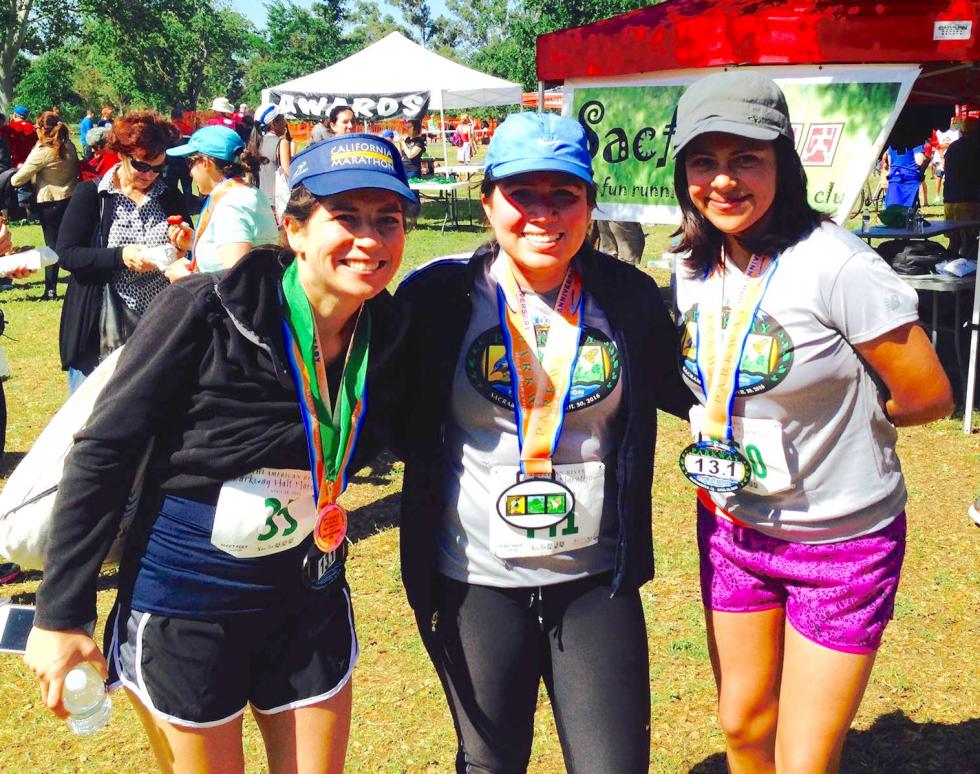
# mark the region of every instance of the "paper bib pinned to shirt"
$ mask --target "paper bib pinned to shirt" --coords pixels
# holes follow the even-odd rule
[[[291,549],[297,545],[313,531],[316,515],[309,470],[262,468],[226,483],[222,486],[217,503],[211,539],[214,546],[237,558],[253,558],[270,555]]]

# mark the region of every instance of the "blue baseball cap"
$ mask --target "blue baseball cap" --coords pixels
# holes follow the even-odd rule
[[[13,108],[13,113],[22,117],[27,117],[29,113],[28,108],[22,105],[18,105]]]
[[[510,115],[496,130],[490,142],[485,160],[484,169],[486,176],[495,180],[523,173],[540,171],[563,172],[579,178],[590,185],[594,185],[591,160],[584,128],[576,121],[547,113],[523,112]]]
[[[353,133],[331,137],[309,146],[293,157],[290,167],[290,184],[292,189],[302,184],[315,196],[329,196],[354,190],[369,189],[381,189],[391,191],[409,202],[411,215],[418,214],[419,200],[408,184],[400,155],[391,142],[372,134]]]
[[[244,147],[244,143],[237,133],[228,127],[214,125],[201,128],[194,132],[187,143],[171,148],[166,151],[167,156],[186,156],[197,153],[228,162],[234,161]]]

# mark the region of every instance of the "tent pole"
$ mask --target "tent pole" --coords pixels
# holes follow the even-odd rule
[[[538,83],[538,112],[543,113],[545,109],[545,85],[543,81],[539,80]]]
[[[446,138],[446,129],[444,107],[443,108],[444,98],[444,92],[440,89],[440,111],[442,144],[444,159],[444,167],[446,171],[446,176],[449,177],[448,170],[449,166],[448,153]]]

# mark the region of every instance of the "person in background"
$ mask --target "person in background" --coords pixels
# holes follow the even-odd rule
[[[421,637],[442,683],[457,732],[456,772],[527,772],[540,684],[548,690],[567,771],[594,774],[646,774],[650,764],[650,662],[640,587],[652,578],[651,491],[658,408],[683,417],[692,401],[675,367],[676,335],[656,283],[637,269],[595,251],[586,240],[596,194],[587,139],[578,121],[525,111],[511,115],[494,134],[487,152],[481,200],[494,237],[466,262],[437,259],[405,279],[395,297],[408,305],[410,327],[403,348],[406,385],[426,384],[398,425],[396,452],[406,461],[401,511],[402,575]]]
[[[99,121],[95,122],[97,126],[111,128],[113,123],[114,106],[107,104],[101,108]]]
[[[205,126],[224,126],[233,130],[237,130],[238,122],[234,105],[225,97],[217,97],[212,102],[211,109],[216,114],[205,122]]]
[[[83,160],[87,160],[91,158],[91,150],[87,141],[88,132],[95,126],[94,117],[94,112],[89,109],[81,120],[79,126],[79,135],[83,153],[82,156]]]
[[[135,315],[142,316],[151,300],[169,284],[157,265],[145,255],[148,247],[169,245],[167,217],[179,215],[182,221],[190,221],[183,198],[158,179],[166,166],[165,151],[180,139],[176,127],[154,111],[134,111],[115,120],[107,148],[121,158],[101,179],[79,183],[70,199],[58,237],[57,251],[62,267],[71,273],[62,311],[59,342],[62,367],[67,372],[70,392],[75,390],[99,362],[102,352],[100,317],[106,284]]]
[[[182,258],[173,263],[164,273],[173,282],[195,271],[215,272],[230,268],[255,246],[279,243],[279,229],[270,203],[262,191],[244,182],[242,178],[251,160],[240,137],[227,127],[210,126],[199,129],[187,143],[167,150],[168,157],[188,158],[190,173],[200,192],[208,197],[195,231],[188,224],[170,225],[167,236],[177,249],[185,253],[193,251],[193,259]]]
[[[328,114],[321,117],[319,121],[316,122],[311,131],[311,143],[314,143],[322,141],[328,138],[331,134],[329,128],[329,114]]]
[[[90,130],[87,136],[88,145],[91,155],[89,159],[80,162],[80,175],[82,181],[97,179],[101,179],[106,172],[120,161],[119,157],[108,149],[108,144],[111,128],[97,126]]]
[[[37,134],[34,124],[28,120],[29,112],[25,106],[17,105],[14,109],[7,126],[8,131],[7,135],[10,147],[12,166],[17,168],[24,163],[31,150],[37,142]]]
[[[401,265],[407,227],[419,206],[405,180],[396,149],[379,138],[358,134],[360,152],[334,163],[329,140],[301,152],[285,220],[289,249],[255,249],[221,277],[197,275],[170,286],[142,320],[122,353],[111,381],[69,454],[52,518],[50,551],[25,660],[38,678],[43,704],[63,718],[62,688],[67,671],[85,661],[126,689],[163,771],[244,774],[243,715],[250,706],[265,743],[267,771],[342,774],[350,731],[353,670],[360,653],[345,570],[347,517],[339,503],[349,472],[357,471],[382,446],[390,420],[401,372],[398,346],[408,320],[384,289]],[[96,615],[96,580],[121,518],[119,493],[127,490],[149,440],[155,439],[140,503],[119,574],[119,590],[101,651],[83,627]],[[289,506],[272,513],[268,504],[275,498]]]
[[[287,122],[276,105],[265,104],[256,111],[256,126],[250,139],[250,158],[258,159],[258,186],[273,206],[279,223],[288,198],[289,184],[289,176],[292,154],[292,146]]]
[[[355,115],[352,109],[345,104],[336,105],[328,112],[327,121],[327,128],[330,136],[334,136],[352,133],[356,131],[356,122]]]
[[[676,112],[674,185],[682,216],[675,282],[681,370],[698,404],[691,412],[693,442],[680,454],[681,469],[696,488],[696,528],[709,652],[718,691],[718,715],[726,740],[729,772],[838,772],[846,733],[861,703],[894,603],[905,552],[907,492],[896,448],[899,426],[920,425],[947,415],[953,407],[949,382],[918,319],[916,294],[869,246],[810,206],[786,99],[776,82],[754,71],[741,69],[710,75],[695,82],[681,95]]]
[[[12,169],[13,165],[10,148],[6,114],[0,113],[0,174]],[[0,207],[6,207],[0,203]]]
[[[457,157],[458,163],[462,165],[469,164],[473,158],[474,148],[474,125],[468,114],[464,113],[457,124],[455,130],[460,142],[457,152]]]
[[[80,179],[78,158],[74,144],[70,140],[68,128],[57,114],[48,111],[39,115],[36,127],[38,141],[24,162],[12,177],[10,183],[16,187],[32,184],[36,191],[36,205],[46,246],[56,249],[59,229],[71,196]],[[56,300],[59,266],[57,262],[45,268],[43,300]]]
[[[250,109],[247,103],[241,103],[235,116],[237,123],[236,131],[244,143],[247,143],[251,134],[255,122]]]
[[[427,146],[425,135],[421,133],[421,121],[413,119],[406,122],[408,131],[397,144],[402,157],[404,167],[408,178],[418,178],[421,174],[421,158],[425,153]]]
[[[634,266],[639,266],[645,244],[645,236],[640,223],[635,222],[596,220],[600,240],[599,249],[608,254]]]
[[[945,153],[944,164],[944,216],[947,221],[980,221],[980,134],[977,118],[966,117],[962,120],[959,138],[950,144]],[[977,256],[977,229],[965,229],[951,233],[948,250],[953,254],[973,258]]]

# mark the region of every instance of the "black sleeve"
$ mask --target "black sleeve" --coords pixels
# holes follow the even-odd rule
[[[139,461],[156,428],[168,420],[168,408],[179,401],[180,392],[193,389],[201,358],[202,332],[207,330],[204,313],[193,295],[179,283],[169,287],[154,300],[122,352],[115,371],[68,456],[51,519],[44,578],[37,594],[37,623],[41,628],[58,630],[78,627],[96,618],[96,582],[100,567],[113,541]]]
[[[87,181],[78,185],[72,194],[59,230],[56,250],[61,267],[71,272],[91,270],[109,270],[123,267],[123,248],[93,247],[97,231],[101,228],[100,209],[100,198],[95,181]]]
[[[655,361],[658,372],[656,381],[657,389],[657,404],[658,408],[687,421],[689,411],[695,400],[693,394],[684,382],[680,372],[679,359],[680,334],[674,325],[658,291],[656,295],[658,304],[654,310],[655,344],[657,350]]]

